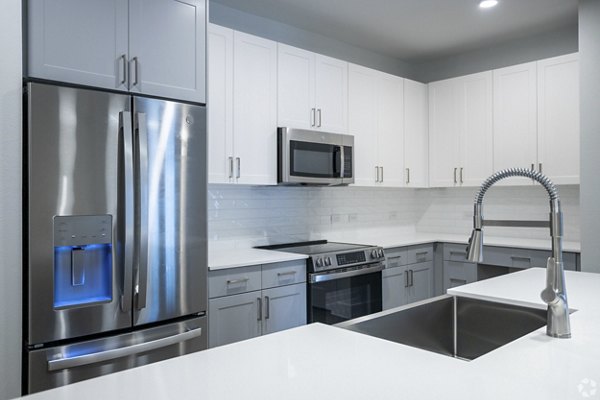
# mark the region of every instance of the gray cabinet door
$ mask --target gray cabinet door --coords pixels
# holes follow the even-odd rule
[[[444,293],[450,288],[455,287],[474,282],[477,280],[477,264],[473,263],[453,261],[444,261]]]
[[[127,90],[128,16],[128,0],[28,0],[28,49],[27,76],[32,77],[106,88]]]
[[[302,283],[292,285],[277,287],[262,291],[264,308],[263,315],[263,326],[262,333],[267,334],[291,328],[298,326],[305,325],[307,316],[306,307],[306,283]]]
[[[129,0],[129,40],[130,88],[132,92],[205,103],[205,59],[206,11],[205,0]]]
[[[434,269],[432,260],[426,262],[418,263],[407,266],[409,274],[409,285],[407,289],[407,303],[410,303],[427,299],[433,297],[434,293],[434,281],[433,279]]]
[[[209,346],[210,348],[260,336],[261,332],[262,309],[261,305],[262,301],[261,292],[257,291],[242,294],[217,298],[209,300]]]
[[[385,310],[401,306],[406,304],[408,284],[409,283],[407,267],[398,267],[396,268],[387,268],[382,273],[382,289],[383,305],[382,303],[383,310]]]

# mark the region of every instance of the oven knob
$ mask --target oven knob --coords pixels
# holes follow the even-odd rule
[[[383,249],[379,249],[378,252],[379,257],[382,258],[384,257],[384,253]]]
[[[316,261],[317,268],[318,267],[323,267],[323,259],[319,258]]]
[[[328,256],[325,260],[325,265],[330,266],[331,264],[331,258],[329,257]]]
[[[375,249],[373,250],[372,250],[371,254],[371,258],[377,258],[378,256],[377,250]]]

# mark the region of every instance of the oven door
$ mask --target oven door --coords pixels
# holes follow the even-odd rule
[[[309,275],[308,312],[308,321],[329,324],[334,324],[374,313],[382,311],[382,271],[384,267],[381,263],[374,263],[359,269],[343,270],[327,273],[317,273]]]
[[[338,185],[345,183],[344,176],[345,166],[349,163],[348,170],[352,171],[351,166],[352,156],[344,154],[345,150],[351,152],[351,147],[344,146],[344,135],[326,133],[286,128],[279,128],[278,137],[279,142],[278,157],[278,183],[297,184]]]

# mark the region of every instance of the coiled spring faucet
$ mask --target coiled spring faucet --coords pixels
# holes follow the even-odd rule
[[[467,249],[468,253],[467,259],[471,262],[483,262],[483,226],[527,227],[550,228],[552,243],[552,254],[547,261],[547,270],[546,287],[541,293],[542,300],[548,305],[547,314],[547,336],[559,338],[571,338],[569,311],[564,275],[562,248],[563,222],[558,190],[548,177],[536,171],[522,168],[512,168],[499,171],[485,180],[476,196],[474,206],[474,225]],[[488,189],[496,183],[508,177],[526,177],[538,182],[544,187],[550,198],[550,212],[549,221],[484,220],[482,213],[484,196]]]

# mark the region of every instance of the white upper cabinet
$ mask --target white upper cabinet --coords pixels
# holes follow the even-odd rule
[[[320,55],[290,46],[278,43],[278,77],[277,81],[278,91],[278,125],[304,129],[314,129],[337,133],[347,133],[348,105],[348,63],[343,61]]]
[[[30,77],[115,89],[127,90],[128,48],[128,0],[106,0],[102,1],[90,0],[28,0],[28,51],[27,70]]]
[[[493,71],[493,126],[494,172],[507,168],[514,168],[518,167],[531,169],[536,168],[537,158],[537,69],[536,62],[530,62]],[[524,178],[511,178],[503,184],[531,184],[531,180]]]
[[[428,187],[428,89],[426,84],[404,79],[404,149],[405,185],[408,187],[418,187],[416,188]]]
[[[234,177],[238,183],[255,184],[277,184],[277,178],[277,71],[277,43],[272,41],[235,31],[234,36],[233,103],[234,156],[235,160]]]
[[[430,185],[434,187],[469,186],[477,186],[492,173],[492,134],[492,75],[490,71],[432,83],[430,89]]]
[[[208,77],[207,84],[208,92],[207,123],[209,140],[208,141],[208,167],[210,183],[228,183],[234,180],[233,172],[234,166],[233,161],[233,42],[234,30],[210,24],[208,30]]]
[[[32,77],[104,88],[128,91],[203,103],[205,102],[205,41],[206,11],[205,0],[108,0],[104,1],[86,0],[28,0],[28,76]]]
[[[129,53],[131,64],[130,91],[158,96],[205,103],[205,33],[206,27],[205,0],[129,0]]]
[[[349,65],[349,133],[355,137],[355,184],[362,186],[389,186],[396,187],[403,186],[404,156],[403,88],[404,80],[400,78],[358,65]]]
[[[579,184],[580,153],[579,104],[579,74],[578,53],[542,60],[537,63],[538,87],[537,97],[538,101],[538,170],[551,178],[554,183],[561,184]]]

